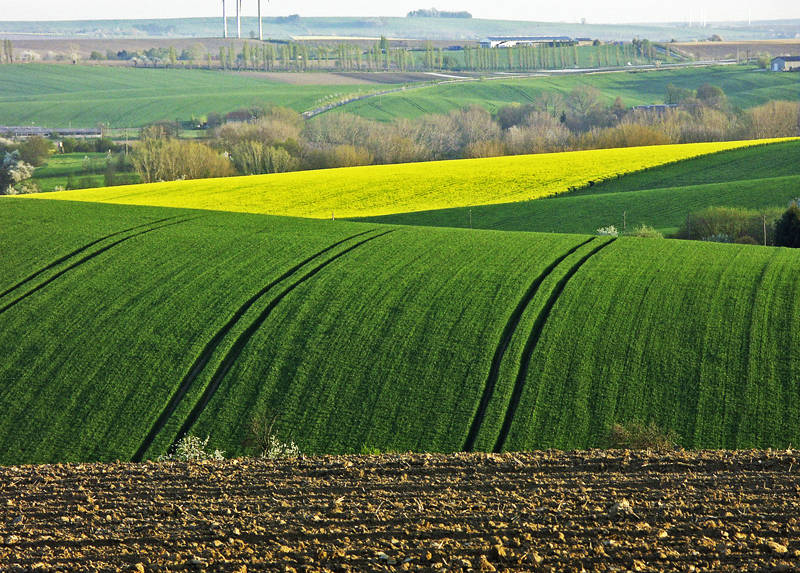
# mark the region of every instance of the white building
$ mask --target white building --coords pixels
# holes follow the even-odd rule
[[[773,59],[771,63],[771,69],[773,72],[792,71],[800,71],[800,56],[785,56],[783,57],[778,57]]]
[[[572,38],[564,36],[554,36],[552,37],[488,37],[480,42],[481,48],[507,48],[519,46],[551,45],[554,43],[558,45],[572,45],[576,42]]]

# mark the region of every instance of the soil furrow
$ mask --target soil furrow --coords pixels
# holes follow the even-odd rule
[[[697,570],[737,571],[796,570],[800,561],[800,499],[797,475],[798,451],[657,452],[639,451],[536,452],[507,454],[416,454],[180,463],[50,465],[0,468],[0,567],[5,571],[47,570],[228,571],[505,571],[628,570],[632,571]]]

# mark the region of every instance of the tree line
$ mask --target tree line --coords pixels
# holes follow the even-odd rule
[[[244,175],[355,166],[639,146],[795,136],[800,135],[800,106],[795,102],[772,101],[744,112],[732,107],[721,89],[705,85],[693,91],[672,107],[649,110],[628,109],[619,97],[609,105],[594,88],[581,86],[564,95],[552,92],[542,94],[537,102],[502,106],[493,114],[475,105],[443,114],[385,123],[333,111],[308,121],[294,111],[278,107],[266,109],[254,107],[215,117],[212,133],[206,142],[186,142],[177,138],[178,128],[165,123],[142,130],[141,142],[134,150],[134,161],[144,181],[223,176],[235,173]]]
[[[622,67],[632,64],[651,63],[658,60],[673,61],[679,56],[663,46],[659,51],[654,44],[646,40],[636,40],[632,42],[598,43],[591,46],[553,42],[534,46],[516,46],[502,49],[471,46],[444,49],[428,42],[420,48],[391,47],[388,39],[383,38],[367,46],[344,43],[333,45],[316,45],[303,42],[244,42],[239,50],[234,44],[219,47],[216,53],[207,52],[202,43],[181,49],[161,47],[140,51],[108,51],[105,55],[97,51],[92,52],[90,60],[127,60],[138,66],[167,67],[202,67],[210,69],[263,71],[452,71],[472,72],[525,71],[582,68]]]

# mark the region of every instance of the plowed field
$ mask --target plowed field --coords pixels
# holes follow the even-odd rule
[[[408,570],[431,571],[581,571],[795,570],[800,562],[800,466],[796,452],[677,452],[668,454],[598,451],[578,453],[543,452],[526,454],[392,455],[376,457],[333,457],[275,461],[239,460],[200,463],[61,465],[0,468],[0,570],[41,570],[376,571]]]

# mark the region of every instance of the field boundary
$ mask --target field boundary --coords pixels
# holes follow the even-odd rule
[[[178,218],[180,216],[174,216],[152,221],[112,233],[95,240],[53,261],[37,271],[36,271],[1,293],[0,298],[2,298],[44,273],[54,268],[95,245],[103,241],[124,233],[159,223]]]
[[[483,423],[486,412],[493,396],[500,373],[500,369],[508,347],[522,319],[523,315],[537,294],[542,284],[563,261],[582,247],[594,241],[593,237],[573,247],[555,260],[543,271],[535,279],[528,288],[507,321],[494,354],[482,396],[477,410],[464,445],[464,451],[470,452],[474,450],[475,443]]]
[[[542,332],[553,309],[560,296],[568,283],[586,262],[592,258],[602,250],[615,242],[617,238],[613,238],[598,246],[583,257],[574,265],[568,271],[556,285],[535,322],[522,354],[520,365],[507,411],[493,451],[495,453],[501,452],[508,437],[525,385],[527,375],[533,353],[538,345]]]
[[[139,237],[151,232],[171,226],[185,223],[202,217],[200,216],[186,218],[142,231],[116,241],[86,256],[55,274],[51,277],[4,306],[0,308],[0,314],[2,314],[24,300],[47,286],[63,275],[115,247],[131,239]]]
[[[308,257],[288,270],[261,289],[238,308],[232,316],[214,335],[206,344],[200,353],[150,430],[131,460],[135,462],[141,462],[144,456],[188,392],[191,387],[210,361],[214,354],[228,334],[254,304],[275,287],[295,274],[303,267],[333,249],[349,241],[374,231],[374,228],[351,236],[334,243]]]
[[[174,448],[180,439],[186,436],[211,400],[232,366],[233,366],[254,334],[258,331],[274,309],[281,301],[299,286],[320,272],[326,267],[347,254],[367,243],[390,234],[395,230],[388,230],[363,240],[338,253],[317,266],[285,289],[273,299],[261,313],[236,340],[221,362],[200,399],[194,407],[171,443],[170,449]]]

